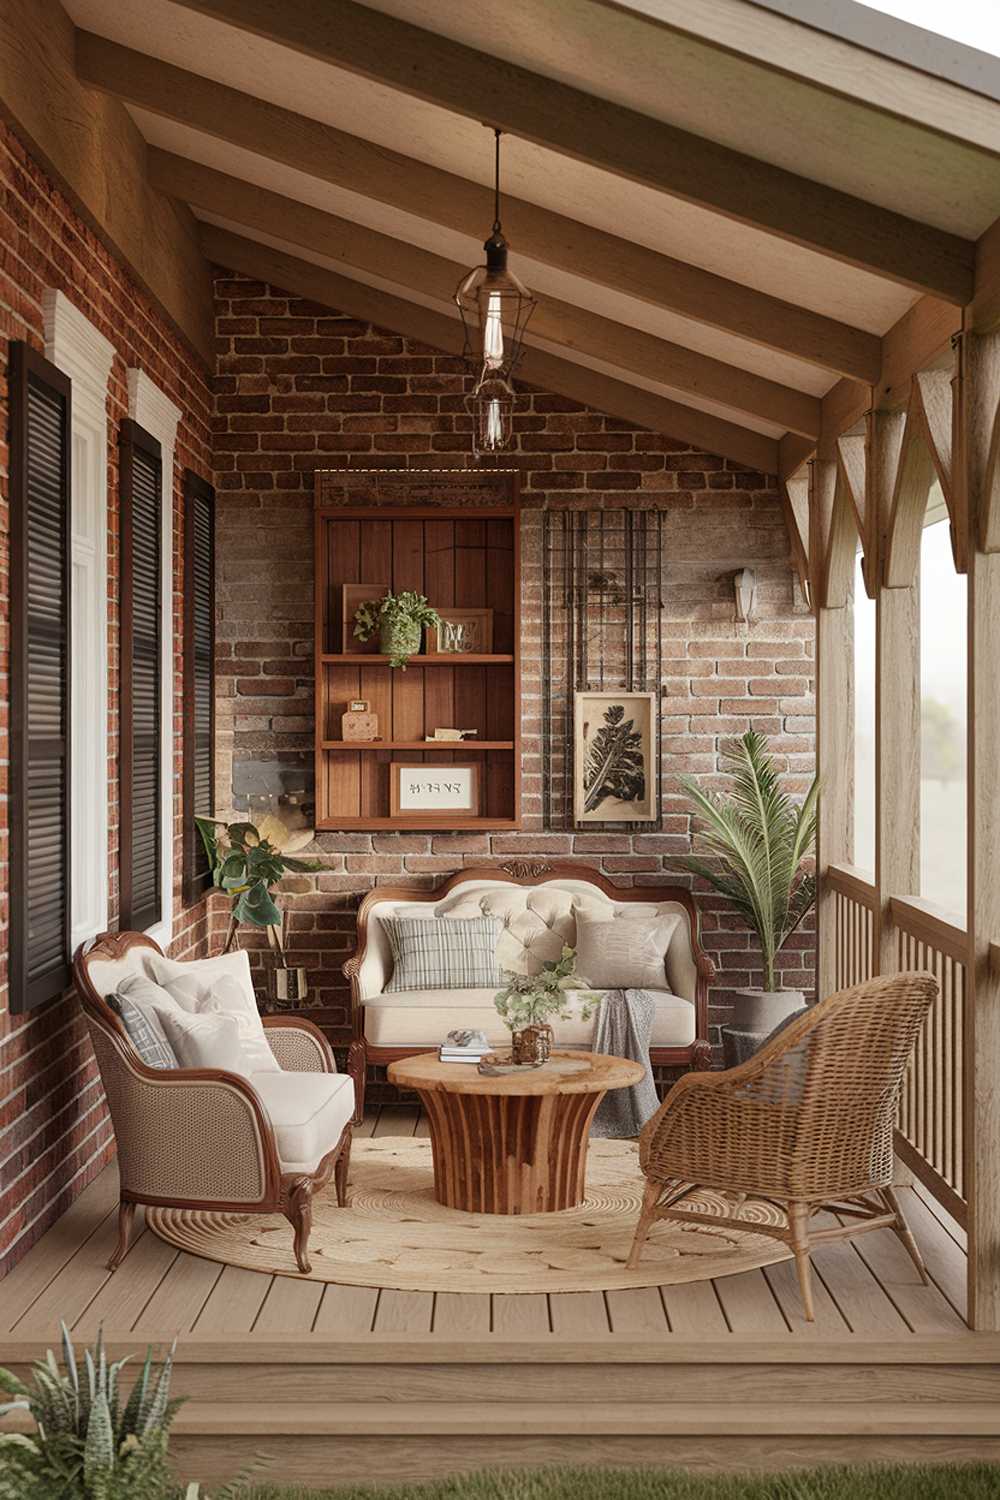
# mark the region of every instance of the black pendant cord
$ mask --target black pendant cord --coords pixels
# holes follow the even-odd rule
[[[495,214],[493,226],[493,234],[499,234],[501,230],[500,201],[500,142],[501,132],[500,128],[495,128]]]

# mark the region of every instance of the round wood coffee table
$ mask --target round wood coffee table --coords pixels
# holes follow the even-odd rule
[[[424,1054],[391,1063],[387,1071],[391,1083],[418,1091],[429,1122],[437,1201],[449,1207],[477,1213],[522,1214],[556,1211],[578,1206],[583,1201],[588,1138],[591,1121],[605,1091],[639,1083],[645,1072],[639,1063],[615,1057],[581,1052],[553,1052],[550,1062],[538,1069],[494,1077],[479,1074],[475,1065],[441,1063],[435,1055]]]

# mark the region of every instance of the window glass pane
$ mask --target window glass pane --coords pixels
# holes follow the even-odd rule
[[[966,892],[966,673],[967,590],[965,577],[955,573],[947,518],[926,526],[923,532],[920,569],[921,615],[921,896],[958,915],[964,924]]]
[[[859,551],[856,563],[854,586],[854,671],[855,693],[854,760],[854,840],[853,863],[874,875],[875,857],[875,632],[876,606],[866,593],[862,573],[862,559]]]

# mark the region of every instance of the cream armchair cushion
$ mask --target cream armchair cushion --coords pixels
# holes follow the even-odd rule
[[[276,1072],[254,1075],[251,1081],[263,1103],[274,1130],[282,1171],[309,1173],[315,1170],[321,1159],[335,1147],[345,1127],[354,1116],[354,1082],[345,1074]]]

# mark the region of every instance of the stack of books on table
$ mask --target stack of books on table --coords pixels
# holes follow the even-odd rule
[[[483,1031],[463,1029],[449,1032],[439,1050],[439,1061],[446,1063],[463,1063],[478,1064],[492,1049]]]

